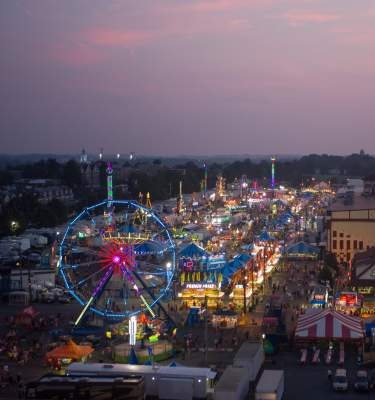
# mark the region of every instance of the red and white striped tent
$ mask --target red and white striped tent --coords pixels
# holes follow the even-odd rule
[[[362,340],[364,337],[363,321],[359,318],[350,316],[329,309],[325,309],[314,313],[303,314],[299,316],[295,333],[295,339],[298,340],[334,339],[345,340]]]

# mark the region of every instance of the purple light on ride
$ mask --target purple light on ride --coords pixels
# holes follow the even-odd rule
[[[113,270],[113,266],[110,266],[102,278],[99,282],[97,286],[94,290],[92,296],[92,297],[96,297],[96,296],[98,293],[104,286],[110,278],[112,274]]]
[[[116,254],[113,258],[113,262],[117,264],[119,264],[121,260],[121,258],[117,255]]]

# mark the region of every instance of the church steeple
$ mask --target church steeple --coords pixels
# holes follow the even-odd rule
[[[87,162],[87,155],[85,149],[83,148],[81,152],[80,161],[81,164],[86,164]]]

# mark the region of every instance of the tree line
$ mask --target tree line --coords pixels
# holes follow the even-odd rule
[[[71,188],[74,192],[75,202],[67,206],[56,199],[47,204],[41,204],[35,195],[23,191],[19,187],[20,193],[8,203],[1,205],[0,216],[0,235],[11,233],[9,225],[13,219],[19,221],[20,230],[30,226],[54,226],[61,223],[83,207],[105,198],[106,194],[105,162],[100,163],[100,186],[93,189],[85,186],[80,164],[73,159],[61,164],[54,159],[49,159],[27,164],[3,168],[0,172],[0,185],[4,193],[4,187],[13,183],[19,178],[34,179],[54,179]],[[163,200],[178,196],[180,180],[183,186],[183,193],[193,193],[201,190],[205,172],[203,163],[191,160],[171,167],[163,164],[163,160],[157,159],[145,165],[144,160],[133,163],[125,162],[122,167],[128,169],[124,182],[114,181],[114,198],[132,198],[137,199],[139,192],[145,193],[150,192],[152,200]],[[296,188],[310,176],[323,176],[335,180],[338,176],[357,177],[364,177],[375,173],[375,157],[362,152],[346,156],[324,155],[311,154],[294,160],[278,160],[276,164],[276,181],[288,183]],[[263,160],[257,163],[249,158],[241,161],[228,162],[223,164],[215,163],[208,164],[207,171],[207,183],[209,189],[214,189],[217,177],[220,173],[229,183],[245,174],[250,179],[256,179],[261,184],[269,185],[271,166],[270,160]],[[127,187],[127,193],[122,189]]]

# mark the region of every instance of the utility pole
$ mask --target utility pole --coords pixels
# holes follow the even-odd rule
[[[205,347],[205,362],[207,366],[208,354],[208,299],[206,295],[205,297],[205,329],[204,333]]]
[[[266,277],[266,244],[263,248],[263,280],[263,296],[265,293]]]
[[[252,291],[251,296],[251,306],[253,309],[254,305],[254,261],[253,259],[249,262],[251,262],[251,287]]]
[[[246,314],[247,308],[247,299],[246,295],[247,289],[247,284],[246,277],[244,274],[242,282],[243,288],[243,310],[244,314]]]

